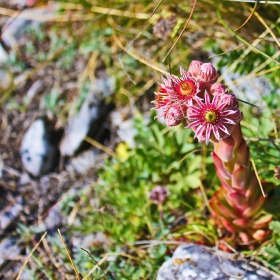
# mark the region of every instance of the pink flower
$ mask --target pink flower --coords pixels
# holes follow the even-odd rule
[[[198,75],[201,80],[201,81],[206,82],[216,82],[217,78],[218,80],[218,75],[215,68],[214,67],[211,63],[203,63],[200,68],[199,71]]]
[[[218,99],[219,99],[218,103],[220,104],[224,103],[226,107],[224,108],[237,108],[238,106],[238,101],[235,95],[231,94],[220,94],[219,96],[218,94]]]
[[[200,61],[193,60],[189,66],[188,73],[192,76],[196,78],[197,78],[199,74],[200,68],[203,63]]]
[[[173,76],[169,76],[170,84],[172,85],[171,88],[179,101],[185,103],[185,101],[188,105],[192,105],[192,101],[199,91],[198,85],[197,84],[194,79],[184,74],[180,78]],[[187,74],[188,73],[183,70],[183,72],[181,68],[181,73],[185,73]]]
[[[214,96],[211,104],[210,99],[208,92],[205,90],[205,104],[199,98],[195,98],[197,104],[194,106],[190,106],[187,111],[187,117],[190,122],[187,127],[193,129],[195,133],[195,137],[197,137],[199,142],[205,141],[207,145],[212,137],[217,140],[228,137],[231,133],[234,127],[242,118],[241,112],[236,108],[228,108],[224,102],[220,103],[218,95]]]
[[[212,84],[212,85],[210,89],[210,91],[213,96],[219,94],[224,94],[226,93],[226,89],[224,85],[220,83],[216,83]]]
[[[151,200],[156,204],[163,203],[170,194],[169,190],[166,187],[158,186],[154,188],[153,189],[149,195],[150,200]]]
[[[187,108],[185,105],[181,104],[172,104],[169,108],[169,109],[165,111],[160,115],[158,117],[164,116],[165,120],[167,126],[174,126],[178,125],[185,116]]]
[[[159,92],[155,92],[155,100],[151,102],[156,104],[155,110],[163,109],[164,111],[170,105],[172,101],[172,97],[170,96],[165,88],[160,87],[158,91]]]

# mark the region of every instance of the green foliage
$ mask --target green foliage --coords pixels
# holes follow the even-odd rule
[[[243,133],[246,138],[249,145],[251,154],[251,158],[255,161],[259,175],[262,180],[267,182],[271,182],[276,185],[280,184],[274,179],[274,166],[278,165],[279,163],[280,150],[277,143],[277,134],[275,134],[275,128],[278,126],[276,117],[275,116],[276,112],[271,103],[271,106],[264,104],[261,109],[257,109],[243,103],[241,111],[243,112],[244,118],[242,122],[242,129]],[[273,95],[273,91],[271,94]]]
[[[265,246],[264,249],[265,255],[260,255],[260,257],[265,263],[279,274],[280,274],[280,222],[278,221],[272,221],[269,226],[269,227],[273,232],[273,236],[271,241],[270,242],[270,246]]]
[[[77,195],[82,206],[79,210],[77,219],[78,225],[73,229],[80,232],[84,235],[96,232],[103,232],[110,243],[106,250],[93,247],[91,252],[96,261],[100,260],[105,253],[118,255],[113,261],[107,261],[102,267],[109,279],[153,279],[156,275],[158,268],[168,257],[169,247],[163,243],[167,240],[184,240],[205,242],[205,235],[208,243],[213,245],[216,238],[216,230],[212,223],[207,219],[207,214],[202,217],[198,207],[203,211],[204,205],[200,192],[196,190],[200,186],[201,166],[205,159],[201,154],[202,146],[194,141],[190,130],[180,127],[168,129],[157,121],[151,120],[147,123],[140,114],[135,120],[136,135],[135,140],[135,148],[130,148],[123,142],[116,148],[117,158],[111,160],[107,160],[103,167],[98,173],[99,180],[89,189],[80,190]],[[157,185],[165,186],[170,190],[170,197],[160,206],[153,203],[149,198],[149,192]],[[137,248],[134,243],[142,240],[152,240],[163,241],[158,245],[149,246],[145,250]],[[68,215],[76,205],[76,198],[72,196],[63,202],[64,211]],[[77,253],[75,257],[77,267],[84,273],[86,268],[90,269],[90,260],[85,267],[85,261],[80,260],[84,258]],[[92,276],[96,279],[102,279],[102,273],[98,268]],[[188,213],[188,224],[183,216]],[[124,257],[123,253],[131,257]]]
[[[103,30],[93,30],[89,38],[86,38],[80,45],[79,50],[83,55],[88,54],[94,51],[105,53],[109,51],[109,47],[106,44],[106,37],[108,37],[112,35],[112,28],[108,28],[110,27],[107,28]]]
[[[164,126],[154,121],[145,126],[141,117],[135,120],[135,125],[137,129],[137,134],[135,138],[136,146],[133,150],[129,148],[121,153],[128,155],[126,159],[122,160],[123,155],[119,153],[119,159],[109,160],[105,163],[103,169],[99,171],[99,181],[94,187],[94,196],[98,198],[98,208],[101,210],[92,209],[83,219],[83,221],[79,229],[86,233],[104,231],[117,242],[133,242],[139,239],[149,236],[152,238],[159,237],[161,231],[166,228],[165,220],[171,221],[175,219],[168,204],[164,204],[163,209],[164,220],[161,220],[157,207],[149,200],[149,193],[155,186],[160,185],[167,186],[171,193],[169,200],[172,206],[176,208],[177,215],[193,209],[196,206],[197,202],[192,193],[192,189],[196,189],[200,184],[202,157],[198,153],[200,149],[195,150],[195,146],[189,130],[179,128],[168,131],[163,135],[162,131]],[[179,162],[187,152],[189,156],[179,164]]]
[[[244,76],[253,73],[254,69],[263,63],[267,62],[267,58],[259,53],[253,52],[251,51],[243,58],[241,63],[236,64],[232,71],[236,73],[240,74],[240,76]],[[244,50],[242,49],[233,50],[219,57],[217,64],[217,68],[220,69],[223,67],[228,67],[230,66],[243,55]],[[273,71],[265,74],[264,77],[269,80],[273,89],[277,89],[280,81],[279,76],[277,71]],[[272,57],[277,51],[273,43],[269,44],[267,43],[260,46],[260,50],[266,54]],[[224,52],[219,46],[219,43],[215,42],[210,38],[206,44],[211,50],[216,55],[220,54]],[[279,65],[274,62],[270,62],[265,65],[261,70],[262,71],[269,70],[274,68]],[[280,62],[279,57],[275,60]]]

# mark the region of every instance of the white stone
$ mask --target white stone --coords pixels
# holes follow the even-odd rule
[[[25,170],[34,176],[39,176],[48,172],[49,172],[52,166],[52,162],[55,155],[55,149],[50,145],[46,136],[45,124],[42,119],[38,119],[29,127],[22,140],[20,150],[22,163]]]
[[[78,154],[76,157],[72,158],[66,166],[66,170],[70,172],[71,173],[85,174],[86,172],[95,166],[96,162],[96,158],[99,154],[99,152],[91,149],[86,151],[85,151]]]
[[[6,229],[19,215],[22,209],[22,199],[21,197],[17,199],[17,202],[3,212],[3,210],[0,212],[2,212],[0,216],[0,230],[2,231]]]
[[[191,278],[197,277],[197,273],[191,269],[185,269],[182,273],[183,276],[186,277],[193,277]]]
[[[16,245],[17,239],[15,238],[6,238],[0,241],[0,265],[6,260],[15,258],[20,256],[20,248]]]
[[[89,93],[89,94],[78,113],[70,118],[66,127],[64,136],[60,144],[60,152],[62,156],[73,156],[77,150],[80,146],[88,132],[92,121],[97,120],[98,116],[98,104],[95,102],[93,93]]]

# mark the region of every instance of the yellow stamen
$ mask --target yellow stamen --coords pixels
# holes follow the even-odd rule
[[[205,114],[205,119],[207,122],[212,123],[216,121],[217,119],[217,114],[213,111],[207,111]]]
[[[180,91],[182,95],[186,95],[189,96],[192,92],[194,88],[194,85],[192,83],[186,82],[182,82],[180,85]]]

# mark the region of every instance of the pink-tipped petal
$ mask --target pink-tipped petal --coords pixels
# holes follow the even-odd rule
[[[264,202],[265,202],[265,198],[264,197],[260,197],[259,199],[252,204],[245,210],[244,209],[243,216],[247,218],[248,218],[253,216],[258,213],[263,206]]]
[[[226,219],[224,218],[222,218],[220,219],[224,227],[230,232],[238,232],[238,228],[237,228],[231,223]]]
[[[244,244],[248,244],[250,242],[250,238],[248,234],[244,232],[240,232],[239,235],[239,236]]]
[[[199,71],[198,75],[201,80],[205,82],[214,82],[218,79],[218,75],[215,68],[214,67],[211,63],[203,63],[200,68]]]
[[[240,144],[236,150],[236,164],[241,165],[239,166],[249,167],[250,159],[250,154],[249,149],[247,145],[245,140],[243,139]]]
[[[253,228],[257,229],[265,227],[267,227],[270,222],[271,222],[273,217],[271,217],[273,216],[268,214],[266,215],[265,215],[260,218],[254,222],[254,224]]]
[[[237,192],[232,192],[227,195],[228,199],[228,201],[232,206],[241,211],[244,211],[248,206],[247,200],[245,196]]]
[[[258,230],[252,235],[254,239],[260,241],[264,240],[267,235],[268,231],[267,232],[264,230]]]
[[[249,170],[247,167],[243,167],[238,165],[235,165],[236,169],[233,173],[232,178],[232,187],[239,190],[244,189],[248,181]]]
[[[223,162],[220,158],[220,157],[215,154],[215,151],[214,153],[213,151],[212,156],[216,169],[224,179],[229,180],[231,179],[231,175],[228,171],[228,169],[227,171]]]
[[[233,220],[233,224],[239,227],[243,228],[243,229],[252,227],[253,224],[252,221],[248,221],[247,219],[239,218],[241,219],[237,219]]]
[[[224,85],[220,83],[215,83],[211,86],[210,91],[213,96],[217,95],[224,94],[226,93],[226,89]]]
[[[228,130],[222,123],[218,123],[217,125],[219,129],[223,131],[225,134],[230,135],[229,131]]]
[[[228,162],[234,158],[234,139],[230,136],[226,138],[225,138],[220,141],[220,147],[219,145],[218,155],[222,161],[227,162]]]

